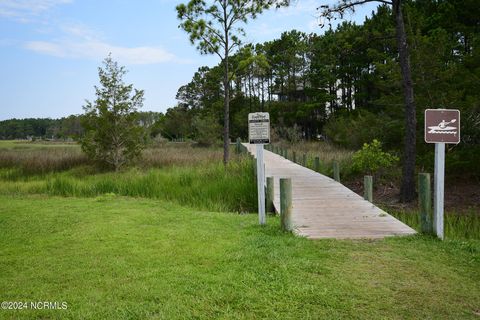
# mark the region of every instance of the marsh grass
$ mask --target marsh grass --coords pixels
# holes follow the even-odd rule
[[[464,212],[446,212],[444,216],[444,230],[445,238],[450,239],[480,239],[480,214],[474,210],[476,209],[471,209]],[[410,211],[404,210],[402,211],[391,211],[390,214],[420,232],[420,219],[418,211]]]
[[[170,143],[144,150],[142,157],[132,166],[118,173],[102,171],[94,166],[82,153],[79,146],[75,144],[64,146],[57,144],[49,145],[34,143],[11,141],[2,141],[0,145],[0,194],[45,194],[63,196],[88,197],[97,197],[105,194],[160,199],[177,203],[194,208],[216,211],[243,212],[251,212],[256,210],[256,186],[252,160],[244,155],[235,155],[232,151],[232,160],[226,168],[222,163],[222,150],[218,148],[199,148],[187,143]]]
[[[90,164],[90,162],[87,157],[83,154],[78,146],[74,147],[41,147],[31,148],[25,147],[0,150],[0,167],[5,168],[16,168],[20,170],[22,175],[43,174],[50,172],[67,170],[80,165]]]
[[[343,175],[351,175],[350,164],[354,151],[338,147],[326,142],[321,141],[317,142],[312,142],[303,141],[293,144],[282,142],[273,145],[289,150],[288,151],[288,156],[291,160],[293,152],[296,152],[297,159],[297,163],[301,163],[303,154],[306,154],[307,158],[306,168],[314,169],[314,161],[315,157],[319,157],[320,161],[320,173],[330,176],[333,176],[333,162],[338,160]]]
[[[10,172],[10,179],[17,175],[19,179],[24,176],[37,175],[68,170],[76,167],[88,165],[93,166],[93,164],[82,152],[79,145],[75,143],[56,143],[17,141],[0,141],[0,168],[18,169]],[[206,148],[196,147],[188,143],[167,143],[160,146],[150,146],[143,151],[141,157],[131,166],[145,169],[152,168],[161,168],[173,166],[199,166],[211,163],[221,162],[223,153],[221,148]]]
[[[165,144],[159,147],[151,147],[144,150],[138,164],[145,168],[155,168],[173,166],[191,166],[202,165],[214,162],[221,162],[223,155],[223,150],[219,148],[209,148],[197,147],[187,143],[168,143],[170,144]]]
[[[0,170],[0,194],[44,194],[60,196],[89,197],[97,197],[108,193],[124,196],[160,199],[184,205],[189,207],[213,211],[244,212],[252,212],[256,210],[256,186],[252,160],[245,157],[232,162],[225,168],[222,163],[217,161],[201,166],[172,166],[161,169],[154,168],[145,170],[138,168],[134,168],[121,172],[91,173],[91,167],[79,167],[60,173],[56,172],[41,176],[22,177],[22,172],[17,169],[6,169]]]

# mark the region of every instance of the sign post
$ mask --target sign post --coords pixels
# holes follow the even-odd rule
[[[264,144],[270,144],[270,126],[269,113],[251,113],[248,115],[249,131],[249,144],[256,144],[257,176],[259,223],[263,226],[266,222],[265,207],[265,170],[263,156],[264,148]]]
[[[434,181],[434,229],[437,235],[440,239],[444,239],[444,183],[445,161],[445,143],[458,144],[460,141],[460,114],[459,110],[435,109],[425,109],[425,141],[428,143],[435,143],[435,158]]]

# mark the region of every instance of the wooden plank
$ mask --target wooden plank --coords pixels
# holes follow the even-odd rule
[[[274,184],[274,207],[276,212],[280,212],[280,178],[290,178],[292,183],[292,209],[291,213],[294,231],[297,235],[306,237],[310,239],[323,239],[327,238],[346,239],[379,239],[392,236],[402,236],[414,234],[414,230],[401,222],[336,181],[286,159],[265,149],[264,158],[266,175],[273,177]],[[254,149],[250,145],[244,144],[252,154]]]

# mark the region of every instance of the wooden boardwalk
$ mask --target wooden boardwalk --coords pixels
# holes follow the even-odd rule
[[[375,239],[393,236],[415,234],[414,230],[377,207],[346,187],[330,178],[295,163],[267,150],[264,150],[264,160],[266,177],[274,177],[274,204],[276,211],[280,211],[279,192],[279,178],[292,178],[292,216],[294,227],[294,232],[299,235],[314,239],[326,238],[347,239]],[[255,145],[244,144],[251,153],[255,156]]]

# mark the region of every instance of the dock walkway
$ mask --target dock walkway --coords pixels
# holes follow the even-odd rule
[[[279,178],[292,178],[292,216],[294,227],[294,232],[299,235],[314,239],[326,238],[347,239],[377,239],[391,236],[408,235],[416,233],[414,230],[363,198],[343,185],[328,177],[295,163],[267,150],[264,149],[265,177],[274,177],[274,204],[276,211],[280,212],[280,201]],[[255,145],[244,144],[250,152],[255,156]]]

